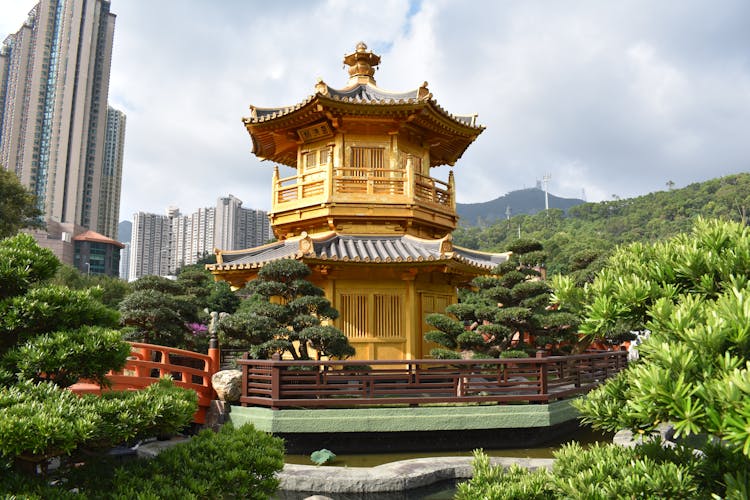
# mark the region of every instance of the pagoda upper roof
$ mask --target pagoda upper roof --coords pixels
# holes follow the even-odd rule
[[[453,246],[450,235],[444,238],[431,240],[419,238],[409,235],[367,236],[345,235],[334,232],[330,232],[309,236],[305,234],[300,236],[245,250],[229,251],[217,250],[217,263],[205,266],[212,271],[226,271],[259,268],[271,261],[288,258],[303,259],[307,261],[320,261],[366,263],[450,263],[461,264],[481,273],[486,273],[508,259],[509,253],[486,253]]]
[[[348,117],[369,117],[380,120],[389,118],[422,130],[426,142],[431,143],[431,167],[446,164],[453,165],[485,127],[477,124],[477,115],[453,115],[437,103],[425,82],[418,88],[405,92],[391,92],[378,87],[373,77],[375,64],[379,63],[380,57],[366,50],[366,45],[360,43],[355,53],[346,56],[344,62],[352,66],[349,70],[351,77],[347,86],[341,89],[335,89],[321,80],[315,86],[315,93],[294,105],[272,108],[250,107],[251,115],[242,119],[253,140],[254,152],[260,158],[295,167],[297,162],[296,131],[309,126],[325,123],[334,129],[342,125],[340,119]]]
[[[335,89],[321,81],[316,86],[316,93],[309,96],[304,100],[294,105],[275,108],[261,108],[250,105],[251,116],[243,118],[244,124],[251,124],[267,122],[289,115],[317,101],[331,105],[337,102],[380,106],[395,105],[403,105],[430,104],[433,109],[444,117],[456,123],[479,131],[484,130],[484,127],[476,123],[477,115],[453,115],[439,105],[427,89],[427,82],[417,89],[400,93],[388,91],[369,83],[359,83],[353,86],[340,89]]]

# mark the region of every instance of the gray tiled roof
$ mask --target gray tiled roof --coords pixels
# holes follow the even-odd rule
[[[251,249],[222,254],[223,263],[208,267],[216,270],[236,268],[251,268],[262,267],[265,263],[284,258],[299,258],[303,257],[324,260],[348,262],[382,262],[386,263],[403,262],[454,261],[489,271],[499,264],[507,260],[507,254],[484,253],[458,247],[452,247],[441,253],[442,239],[427,240],[406,235],[394,236],[356,236],[331,233],[312,240],[312,249],[304,255],[300,249],[300,238],[290,239]]]
[[[454,115],[439,105],[425,87],[401,93],[390,92],[370,84],[362,83],[349,88],[341,89],[335,89],[325,84],[323,92],[318,91],[314,94],[309,96],[302,101],[294,105],[275,108],[262,108],[251,106],[251,116],[243,119],[247,123],[258,123],[271,121],[294,112],[313,102],[316,98],[329,99],[336,101],[370,105],[379,105],[430,104],[441,113],[463,125],[478,129],[484,129],[476,123],[477,115]],[[420,96],[420,89],[425,93]]]
[[[418,89],[402,93],[392,93],[371,85],[365,84],[359,84],[351,88],[339,90],[333,88],[329,86],[327,88],[328,96],[334,99],[341,100],[349,100],[361,102],[374,102],[395,103],[399,101],[408,102],[416,102],[418,98]]]

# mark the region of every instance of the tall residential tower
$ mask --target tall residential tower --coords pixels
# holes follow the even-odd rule
[[[100,232],[111,239],[116,237],[116,219],[119,209],[119,196],[121,169],[122,133],[124,129],[124,114],[112,110],[111,116],[120,119],[119,132],[113,132],[115,154],[105,153],[105,144],[108,140],[108,92],[115,20],[108,0],[42,0],[32,8],[20,29],[6,38],[0,51],[0,165],[16,173],[22,183],[35,194],[48,220]]]

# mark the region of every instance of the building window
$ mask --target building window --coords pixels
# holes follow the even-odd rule
[[[403,303],[402,295],[396,291],[378,291],[367,293],[353,293],[345,292],[340,294],[338,304],[340,329],[350,338],[354,339],[361,338],[401,338],[404,334]]]
[[[374,335],[380,337],[401,337],[403,334],[403,325],[401,296],[394,294],[373,294],[374,314]]]
[[[348,338],[360,338],[367,337],[367,319],[367,295],[363,294],[341,294],[339,308],[341,329]]]
[[[385,148],[381,147],[351,147],[351,167],[359,169],[385,169]]]

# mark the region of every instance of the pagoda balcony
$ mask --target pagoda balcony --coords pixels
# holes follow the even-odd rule
[[[419,205],[432,210],[448,214],[455,214],[454,188],[451,175],[447,182],[405,169],[363,168],[324,168],[308,170],[293,176],[279,178],[278,173],[274,173],[273,186],[272,212],[277,213],[317,205],[332,203],[362,203],[396,205]]]

